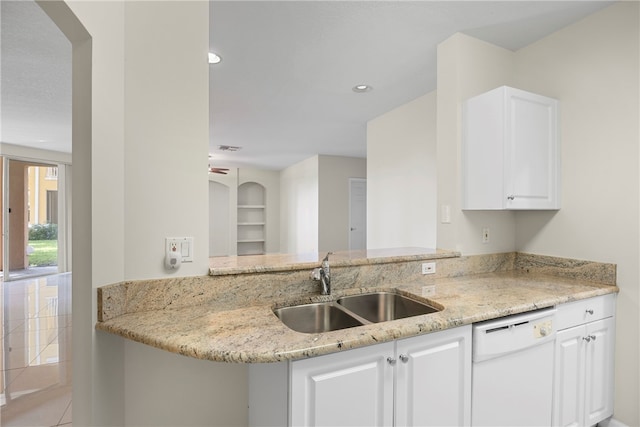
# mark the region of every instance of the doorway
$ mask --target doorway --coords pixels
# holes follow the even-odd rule
[[[67,271],[65,251],[67,247],[65,235],[66,225],[64,219],[66,215],[65,198],[65,165],[5,157],[2,161],[2,173],[0,177],[2,216],[0,220],[2,231],[2,243],[0,263],[4,281],[14,280],[40,276]]]

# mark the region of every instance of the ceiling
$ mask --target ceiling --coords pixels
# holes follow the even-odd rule
[[[224,58],[220,64],[210,66],[210,152],[216,167],[254,167],[278,170],[317,154],[366,157],[366,122],[436,88],[436,46],[457,31],[512,50],[519,49],[610,4],[596,1],[310,1],[211,1],[210,48]],[[63,35],[33,1],[4,1],[0,2],[1,48],[0,88],[1,92],[0,142],[71,152],[71,47]],[[351,88],[358,84],[370,84],[374,90],[356,94]],[[217,149],[219,145],[241,146],[238,152],[224,152]]]
[[[71,152],[71,44],[57,27],[34,1],[11,1],[1,0],[0,8],[0,142],[57,151]]]

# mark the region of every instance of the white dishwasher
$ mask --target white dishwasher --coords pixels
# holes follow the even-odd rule
[[[472,426],[550,426],[552,413],[552,390],[555,334],[554,317],[556,309],[550,308],[473,324],[472,406]]]

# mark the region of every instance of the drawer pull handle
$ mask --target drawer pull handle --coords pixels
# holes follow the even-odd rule
[[[593,313],[595,312],[591,309],[587,309],[585,312],[591,315],[595,314]]]

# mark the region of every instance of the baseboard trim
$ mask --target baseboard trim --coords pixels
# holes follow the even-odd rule
[[[609,418],[597,424],[598,427],[628,427],[627,425],[613,418]]]

